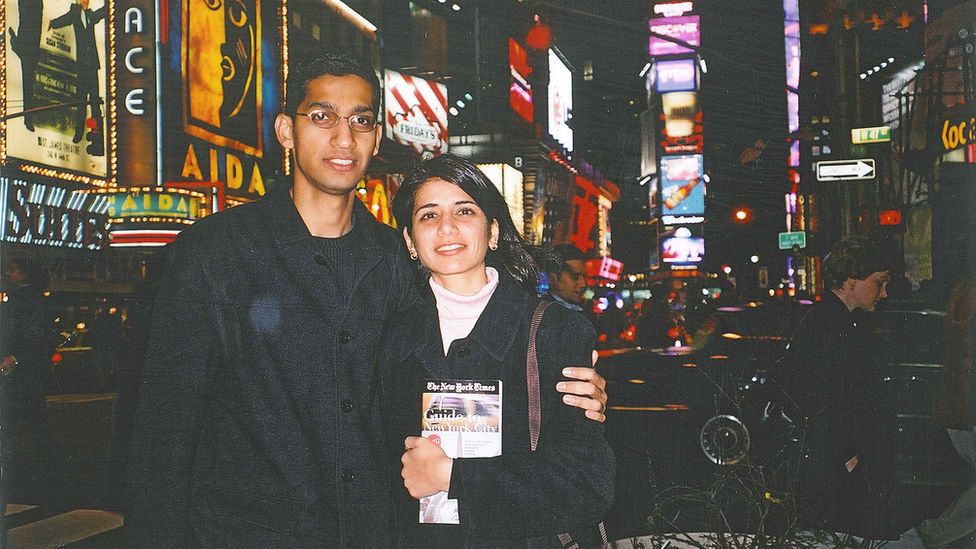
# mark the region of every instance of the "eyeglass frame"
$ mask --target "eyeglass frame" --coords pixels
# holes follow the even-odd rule
[[[345,119],[351,131],[358,133],[368,133],[375,130],[379,126],[380,122],[375,117],[366,115],[366,113],[356,113],[346,116],[339,115],[333,111],[325,109],[315,109],[308,112],[300,112],[296,111],[294,115],[301,115],[306,116],[315,127],[322,129],[332,129],[338,126],[340,120]],[[360,130],[354,128],[350,118],[358,116],[364,117],[372,119],[373,124],[371,128]],[[324,126],[317,124],[312,118],[312,114],[321,113],[325,114],[326,120],[335,120],[330,126]],[[328,115],[330,114],[334,115],[334,118]]]

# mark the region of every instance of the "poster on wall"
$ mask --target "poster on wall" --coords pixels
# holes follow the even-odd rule
[[[183,0],[170,3],[169,41],[175,45],[168,63],[170,72],[164,75],[163,89],[180,89],[181,93],[164,96],[163,113],[174,112],[175,121],[182,119],[182,131],[163,132],[168,154],[164,178],[171,181],[215,181],[224,183],[229,196],[252,199],[266,194],[266,178],[280,167],[279,150],[273,131],[273,119],[280,107],[281,55],[277,3],[263,0],[237,0],[230,2],[202,0]]]
[[[5,43],[5,112],[7,119],[5,141],[7,156],[56,168],[102,178],[108,177],[106,155],[106,116],[107,48],[107,0],[6,0],[5,7],[7,39]]]
[[[448,151],[447,87],[440,83],[390,70],[385,70],[385,135],[398,143],[409,146],[419,153],[426,151],[438,155]]]

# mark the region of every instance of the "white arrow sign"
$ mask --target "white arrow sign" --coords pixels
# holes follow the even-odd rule
[[[852,160],[830,161],[817,162],[817,177],[818,181],[852,180],[875,179],[875,163],[874,159],[854,159]]]

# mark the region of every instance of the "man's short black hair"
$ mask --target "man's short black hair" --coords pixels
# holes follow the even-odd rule
[[[567,262],[576,260],[585,262],[588,257],[574,245],[569,243],[562,243],[554,246],[547,251],[545,255],[545,271],[554,275],[558,275],[568,270],[569,267]]]
[[[832,289],[841,288],[848,279],[864,280],[873,273],[892,270],[894,262],[883,247],[873,240],[864,236],[849,236],[837,243],[824,259],[823,266],[825,287]]]
[[[375,73],[369,64],[348,54],[324,49],[313,49],[298,55],[289,65],[284,106],[284,113],[290,116],[294,116],[300,103],[305,99],[310,82],[321,76],[345,76],[350,75],[357,76],[365,80],[370,86],[372,90],[372,102],[371,106],[374,114],[378,114],[380,85]]]

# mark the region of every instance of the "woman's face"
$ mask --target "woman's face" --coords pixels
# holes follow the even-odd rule
[[[487,283],[485,260],[490,244],[495,245],[498,239],[498,225],[495,220],[489,225],[486,215],[474,200],[457,185],[438,178],[432,178],[423,183],[415,195],[412,216],[412,231],[403,230],[407,246],[411,253],[418,255],[421,262],[431,273],[432,278],[444,288],[461,295],[474,295]]]

